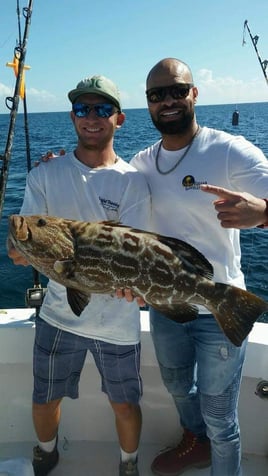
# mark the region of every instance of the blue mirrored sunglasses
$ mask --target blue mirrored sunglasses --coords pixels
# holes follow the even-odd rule
[[[99,104],[89,105],[81,103],[75,103],[72,105],[72,109],[76,117],[82,118],[86,117],[90,114],[91,110],[94,110],[95,115],[98,117],[103,118],[107,118],[111,116],[116,112],[117,112],[114,105],[109,103],[105,103]]]

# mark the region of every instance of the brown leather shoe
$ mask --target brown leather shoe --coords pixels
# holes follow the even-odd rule
[[[151,466],[151,469],[153,473],[159,476],[179,476],[185,471],[191,468],[204,468],[210,466],[211,460],[210,440],[207,438],[201,441],[192,433],[189,430],[185,429],[181,442],[174,448],[164,450],[155,458]]]

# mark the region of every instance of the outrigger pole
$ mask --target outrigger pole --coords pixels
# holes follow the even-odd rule
[[[23,39],[19,38],[19,43],[14,52],[14,56],[17,61],[18,69],[16,79],[14,94],[12,98],[6,98],[6,105],[10,111],[10,122],[8,136],[5,151],[3,156],[0,156],[1,161],[0,162],[1,166],[0,173],[0,218],[1,220],[3,208],[9,169],[9,165],[10,161],[14,135],[16,118],[18,110],[24,71],[26,67],[24,66],[27,46],[28,36],[32,12],[33,0],[29,0],[28,7],[23,8],[23,15],[25,19],[25,25]],[[17,1],[17,11],[19,15],[19,9],[18,0]],[[24,100],[24,108],[26,107],[25,98]],[[11,107],[8,103],[9,100],[11,103]],[[20,23],[19,25],[19,35],[20,33]]]
[[[247,28],[249,34],[256,53],[262,70],[267,83],[268,85],[268,79],[266,71],[266,69],[268,65],[268,60],[262,60],[260,57],[257,47],[257,43],[259,39],[259,37],[260,36],[256,35],[253,37],[249,28],[247,19],[246,21],[245,19],[244,26],[243,45],[246,43],[245,38],[245,29]]]

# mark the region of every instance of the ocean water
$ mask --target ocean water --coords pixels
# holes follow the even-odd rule
[[[4,207],[0,227],[0,309],[25,306],[25,290],[33,287],[33,273],[31,267],[14,266],[6,254],[7,217],[11,214],[18,213],[21,205],[27,172],[24,119],[23,114],[18,114],[10,164],[9,174]],[[239,122],[238,126],[232,126],[232,116],[234,109],[234,105],[197,106],[196,111],[198,121],[201,126],[205,125],[227,131],[236,135],[243,135],[248,139],[261,148],[268,159],[268,102],[263,103],[251,103],[238,105],[239,115]],[[76,142],[76,137],[68,112],[57,113],[28,113],[28,121],[30,140],[30,149],[32,163],[48,150],[58,151],[62,148],[68,151],[74,149]],[[255,229],[241,231],[242,261],[242,267],[245,274],[248,289],[268,301],[268,284],[267,279],[268,259],[267,255],[268,237],[268,231]],[[118,154],[127,161],[138,151],[148,146],[159,138],[159,134],[152,124],[147,109],[131,109],[126,111],[126,120],[122,128],[117,131],[115,138],[115,148]],[[9,114],[0,114],[0,154],[4,154],[9,126]],[[41,276],[41,281],[45,287],[46,279]],[[264,318],[268,323],[268,318]]]

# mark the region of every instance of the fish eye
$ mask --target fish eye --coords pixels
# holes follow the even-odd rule
[[[46,220],[42,218],[40,218],[37,223],[37,226],[42,227],[46,225]]]

